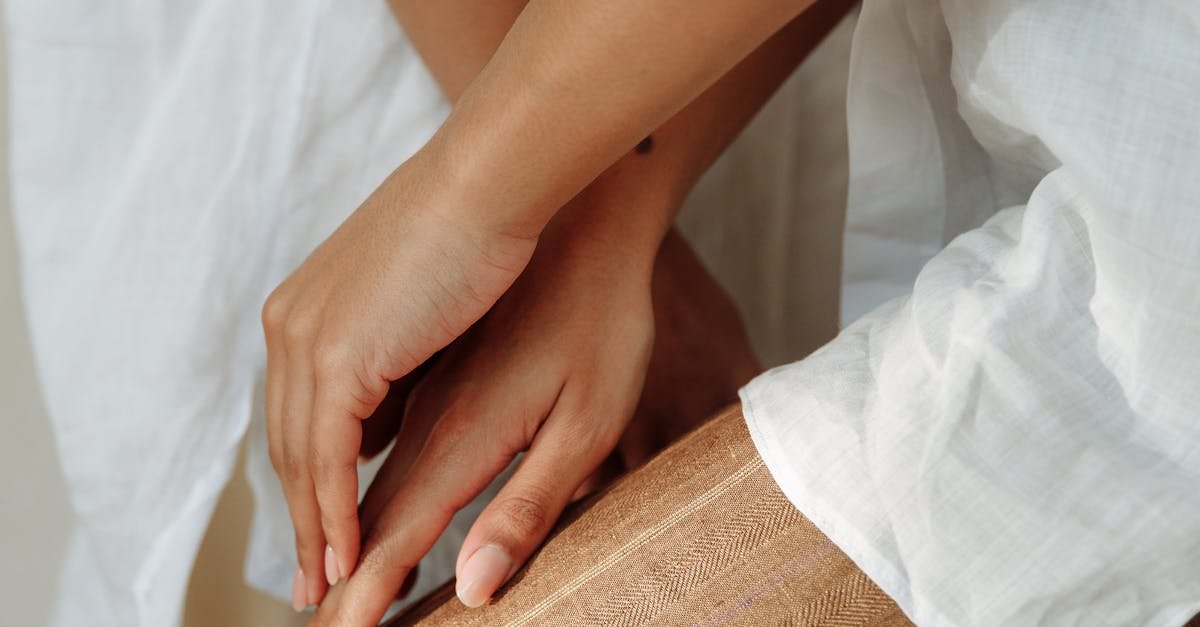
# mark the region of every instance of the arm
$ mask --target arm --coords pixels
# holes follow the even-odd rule
[[[784,78],[845,11],[845,3],[827,3],[787,26],[704,94],[599,177],[560,212],[546,230],[529,269],[470,338],[471,350],[453,348],[428,378],[424,403],[417,394],[415,417],[404,428],[419,431],[421,422],[434,431],[424,446],[400,456],[413,465],[403,484],[383,489],[390,494],[379,521],[364,547],[364,564],[386,564],[388,568],[369,567],[352,577],[340,603],[341,613],[366,618],[381,610],[404,577],[405,564],[414,565],[449,520],[427,512],[452,512],[469,500],[505,465],[515,450],[488,450],[489,443],[506,437],[464,438],[464,432],[536,432],[543,442],[553,439],[555,415],[594,414],[609,420],[587,451],[555,450],[534,440],[523,477],[505,487],[507,502],[536,503],[546,523],[511,538],[511,509],[501,505],[484,512],[463,547],[460,564],[482,545],[500,542],[518,564],[536,547],[582,477],[610,450],[635,403],[645,365],[644,345],[595,346],[596,338],[636,336],[634,321],[607,336],[597,331],[616,329],[611,320],[633,310],[648,315],[647,294],[654,254],[678,206],[701,173],[741,129]],[[502,29],[490,23],[462,19],[456,10],[478,17],[470,5],[436,5],[396,2],[392,6],[414,33],[414,40],[451,99],[472,80],[468,65],[483,66],[488,47],[471,43],[461,29],[475,28],[475,36],[496,41]],[[589,399],[568,411],[562,409],[560,387],[546,387],[544,400],[535,394],[508,412],[517,416],[548,417],[545,424],[482,425],[480,415],[513,399],[522,382],[483,374],[520,372],[510,346],[516,343],[539,369],[539,383],[586,380],[616,399]],[[540,343],[568,317],[585,331],[548,344]],[[594,359],[576,360],[605,366],[591,371],[568,361],[559,371],[551,367],[565,351],[571,357],[593,354],[588,350],[599,350]],[[515,343],[506,315],[524,328],[540,326],[538,332]],[[465,378],[480,383],[465,397],[456,383]],[[620,294],[604,292],[614,275],[622,277]],[[464,413],[475,419],[475,424],[446,427]],[[404,442],[425,442],[424,433],[401,433]],[[616,373],[630,373],[629,381],[607,381]],[[605,313],[593,319],[574,313],[591,310]],[[461,463],[469,445],[474,466]],[[485,3],[488,10],[504,16],[503,7]],[[534,305],[511,303],[515,293]],[[579,433],[572,427],[559,427],[557,433]],[[483,599],[503,580],[491,581]],[[455,24],[452,37],[440,24]],[[566,302],[544,304],[549,295]],[[530,446],[527,438],[514,448]],[[322,609],[334,616],[338,609]]]
[[[752,21],[734,29],[711,8],[708,15],[685,15],[678,9],[641,16],[605,8],[591,13],[573,5],[568,9],[534,1],[521,12],[522,2],[441,5],[408,0],[392,0],[391,6],[456,109],[427,150],[452,162],[442,166],[458,180],[494,200],[482,205],[490,215],[473,217],[503,221],[499,228],[536,231],[572,195],[591,182],[589,193],[611,195],[616,203],[633,195],[654,200],[652,215],[621,215],[624,235],[636,234],[640,250],[652,255],[682,201],[695,182],[744,127],[783,80],[853,4],[842,0],[827,1],[787,24],[744,59],[715,51],[710,65],[694,67],[703,57],[696,40],[748,39],[751,49],[758,40]],[[676,105],[651,102],[656,97],[690,98],[693,89],[699,96],[675,115]],[[621,47],[621,58],[608,58],[601,64],[583,62],[612,52]],[[493,21],[518,19],[507,39],[505,25]],[[635,120],[667,120],[657,128]],[[563,20],[574,26],[553,27],[548,20]],[[555,33],[546,41],[536,40],[544,29]],[[686,44],[676,54],[666,50],[671,44]],[[599,40],[590,30],[614,35]],[[584,25],[586,19],[596,19],[602,27]],[[572,38],[573,28],[590,31]],[[709,87],[733,63],[736,67]]]
[[[599,3],[534,0],[525,8],[489,62],[458,101],[450,117],[423,152],[437,170],[447,174],[467,200],[462,204],[471,220],[485,222],[504,232],[536,234],[556,210],[619,158],[697,97],[810,4],[810,0],[755,0],[733,3],[727,0],[659,1],[620,0]],[[766,82],[768,93],[778,81]],[[469,201],[488,198],[487,204]],[[741,124],[729,125],[735,133]]]

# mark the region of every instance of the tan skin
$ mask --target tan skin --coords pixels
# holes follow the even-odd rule
[[[375,624],[411,569],[445,527],[452,513],[475,496],[520,450],[529,450],[523,464],[471,530],[459,561],[460,576],[480,547],[500,548],[472,589],[459,591],[470,603],[487,598],[534,549],[577,488],[614,447],[637,402],[654,332],[649,282],[655,253],[676,208],[693,183],[841,12],[809,13],[779,32],[706,92],[708,85],[798,12],[805,4],[766,2],[739,3],[732,21],[728,2],[690,2],[684,11],[674,3],[557,3],[533,1],[428,146],[400,168],[272,295],[263,311],[268,345],[268,422],[272,455],[291,508],[308,601],[322,597],[321,571],[346,582],[315,618],[319,624]],[[371,415],[394,382],[460,335],[491,308],[489,316],[446,353],[417,389],[399,441],[423,442],[374,520],[360,558],[355,463],[361,443],[361,419]],[[629,156],[597,174],[656,126],[653,151]],[[566,34],[588,31],[587,43],[560,48]],[[438,72],[444,88],[458,80]],[[611,25],[596,37],[590,25]]]
[[[651,285],[655,327],[654,342],[644,384],[634,415],[616,449],[576,493],[572,500],[584,497],[618,475],[643,463],[658,451],[737,399],[737,390],[762,369],[752,350],[736,306],[680,235],[674,230],[667,233],[656,257]],[[433,423],[428,412],[413,412],[408,418],[404,436],[396,438],[413,384],[428,371],[423,368],[393,385],[386,399],[364,425],[362,458],[372,458],[396,440],[359,509],[364,534],[371,534],[380,513],[404,478],[405,472],[422,447]]]

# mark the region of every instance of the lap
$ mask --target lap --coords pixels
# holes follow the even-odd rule
[[[741,624],[764,625],[909,625],[901,611],[844,554],[786,500],[764,466],[747,434],[739,407],[725,411],[601,493],[573,507],[543,547],[485,607],[471,610],[455,600],[452,583],[432,593],[391,624],[396,625],[540,625]]]

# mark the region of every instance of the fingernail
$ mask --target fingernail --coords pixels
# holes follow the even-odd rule
[[[302,612],[306,607],[305,578],[303,572],[298,568],[293,579],[291,597],[293,609],[297,612]]]
[[[504,582],[513,566],[513,560],[502,548],[490,544],[477,549],[465,563],[456,584],[456,593],[461,602],[468,607],[475,608],[483,605]]]
[[[336,584],[340,578],[339,568],[336,556],[331,546],[327,545],[325,552],[324,563],[326,579],[331,586]]]

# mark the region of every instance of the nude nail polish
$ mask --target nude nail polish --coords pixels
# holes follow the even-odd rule
[[[307,606],[306,600],[305,583],[305,578],[303,572],[298,568],[293,578],[291,596],[292,606],[295,611],[302,612]]]
[[[324,564],[326,579],[331,586],[336,584],[341,577],[337,559],[335,554],[331,546],[327,545],[324,558]]]
[[[456,584],[456,594],[464,605],[474,608],[483,605],[507,579],[513,567],[513,560],[506,551],[497,546],[489,544],[477,549],[465,563]]]

